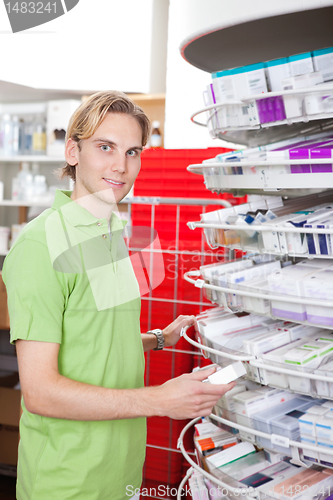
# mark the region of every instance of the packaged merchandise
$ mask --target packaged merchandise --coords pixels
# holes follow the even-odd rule
[[[271,273],[268,277],[268,285],[270,292],[277,293],[282,296],[299,297],[304,297],[304,278],[311,274],[311,269],[307,267],[297,266],[290,266]],[[306,308],[304,304],[293,303],[284,301],[284,302],[275,299],[271,301],[271,309],[273,315],[282,318],[289,319],[295,321],[305,321],[307,317]]]

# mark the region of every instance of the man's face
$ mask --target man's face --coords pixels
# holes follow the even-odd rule
[[[128,194],[140,170],[141,161],[140,157],[142,149],[142,130],[136,119],[129,115],[122,113],[107,113],[106,117],[91,137],[81,141],[80,148],[74,142],[72,152],[77,162],[76,169],[76,179],[75,188],[77,197],[92,195],[109,204],[118,203]]]

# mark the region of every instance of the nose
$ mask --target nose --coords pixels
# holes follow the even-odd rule
[[[127,160],[126,155],[121,153],[122,152],[116,152],[118,153],[112,156],[112,161],[111,170],[114,172],[124,173],[126,172]]]

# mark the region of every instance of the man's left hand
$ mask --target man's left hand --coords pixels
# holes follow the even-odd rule
[[[186,326],[191,326],[195,324],[196,320],[195,316],[188,316],[180,315],[169,325],[163,329],[163,333],[165,341],[165,347],[173,346],[177,343],[180,338],[180,333],[182,328]]]

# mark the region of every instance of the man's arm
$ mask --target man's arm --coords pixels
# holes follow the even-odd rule
[[[26,408],[29,412],[49,417],[76,420],[94,421],[133,418],[145,416],[166,416],[177,419],[193,418],[210,414],[213,407],[222,395],[233,387],[235,383],[224,385],[212,385],[201,381],[214,372],[215,368],[184,375],[168,381],[160,386],[135,389],[111,389],[92,385],[72,380],[59,374],[58,369],[58,362],[59,344],[26,340],[17,340],[16,344],[22,392]]]
[[[186,316],[180,315],[169,325],[163,330],[163,334],[165,342],[165,347],[170,347],[176,344],[180,337],[180,332],[183,327],[187,326],[191,326],[196,322],[195,316]],[[144,352],[157,347],[157,339],[155,334],[141,334]]]

